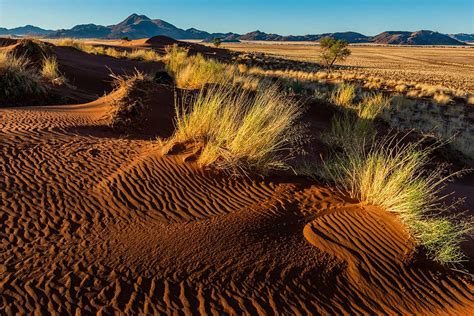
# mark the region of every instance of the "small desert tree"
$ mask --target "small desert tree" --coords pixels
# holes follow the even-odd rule
[[[347,48],[348,42],[344,40],[339,40],[329,37],[324,37],[320,42],[321,49],[321,53],[320,57],[323,64],[330,72],[336,61],[342,61],[346,59],[351,53],[350,49]]]
[[[222,41],[220,38],[214,38],[212,41],[213,45],[217,48],[221,45]]]

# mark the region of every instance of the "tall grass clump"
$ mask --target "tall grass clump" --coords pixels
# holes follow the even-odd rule
[[[333,91],[331,95],[330,100],[333,104],[344,107],[350,107],[355,99],[357,95],[357,88],[355,85],[351,84],[347,84],[343,83],[343,84],[338,85]]]
[[[177,45],[178,44],[174,44],[165,47],[165,53],[164,60],[166,63],[167,68],[170,72],[175,73],[179,72],[179,71],[185,64],[187,60],[188,56],[188,49]]]
[[[324,141],[332,145],[339,147],[360,146],[364,146],[364,143],[373,141],[376,133],[374,121],[390,103],[390,99],[384,96],[380,93],[372,93],[364,96],[360,102],[356,104],[348,103],[344,106],[341,115],[335,116],[332,120],[331,127],[329,133],[324,136]]]
[[[444,176],[444,167],[428,168],[431,162],[430,157],[434,147],[422,148],[420,142],[405,144],[392,138],[374,142],[366,146],[348,146],[324,163],[321,170],[321,174],[325,178],[336,184],[338,188],[347,193],[353,198],[365,203],[379,206],[391,212],[397,213],[417,241],[426,248],[430,257],[441,263],[456,263],[462,261],[464,257],[460,247],[463,235],[472,230],[472,223],[463,222],[451,216],[443,215],[447,208],[442,202],[441,191],[444,187],[443,183],[455,174]]]
[[[39,76],[36,72],[28,68],[30,62],[27,57],[18,56],[5,52],[0,52],[0,103],[7,103],[13,101],[19,101],[30,97],[43,96],[46,94],[46,88]]]
[[[151,49],[136,49],[126,54],[126,58],[144,61],[154,62],[162,60],[161,56],[155,51]]]
[[[54,84],[60,85],[65,83],[66,79],[65,78],[59,71],[57,60],[54,56],[49,56],[51,57],[45,57],[43,60],[41,70],[41,76],[49,81]]]
[[[218,86],[207,89],[202,89],[192,101],[190,107],[184,103],[176,107],[176,131],[173,139],[179,142],[200,141],[203,147],[197,162],[203,166],[214,166],[220,169],[236,171],[253,170],[261,173],[265,173],[273,169],[286,169],[288,161],[296,149],[299,133],[297,121],[302,111],[300,105],[284,97],[274,85],[253,95],[236,87],[231,88],[222,86]]]
[[[175,74],[176,85],[181,88],[198,89],[202,87],[203,85],[211,83],[220,83],[230,76],[227,76],[227,65],[224,64],[212,59],[207,59],[199,54],[188,58],[186,65]]]
[[[167,70],[174,74],[176,83],[179,88],[194,89],[198,89],[206,84],[215,83],[220,83],[232,78],[233,75],[229,73],[230,69],[228,65],[224,64],[213,59],[208,59],[200,54],[188,56],[188,50],[175,44],[166,47],[166,54],[163,59],[167,66]]]
[[[444,105],[448,104],[451,100],[451,97],[449,95],[442,93],[436,93],[433,97],[434,100],[437,104]]]
[[[330,132],[325,137],[331,145],[335,145],[332,155],[317,168],[314,173],[332,183],[344,193],[366,204],[377,205],[391,212],[397,213],[417,242],[426,248],[430,257],[441,263],[458,263],[464,259],[460,246],[464,235],[473,229],[472,221],[463,221],[456,217],[445,215],[448,208],[444,203],[441,194],[445,182],[457,174],[445,175],[444,166],[433,164],[430,158],[436,146],[421,147],[422,141],[408,143],[403,137],[398,140],[393,136],[377,140],[374,121],[392,101],[380,94],[368,94],[357,105],[346,103],[341,114],[333,119]]]

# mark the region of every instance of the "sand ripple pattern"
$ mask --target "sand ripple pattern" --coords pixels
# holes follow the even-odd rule
[[[351,303],[351,309],[363,313],[379,310],[392,314],[424,314],[428,313],[463,314],[473,308],[474,288],[466,279],[454,277],[445,273],[442,268],[431,263],[416,262],[410,265],[406,264],[410,259],[412,243],[401,225],[393,216],[375,208],[353,207],[340,208],[318,215],[316,219],[304,227],[304,234],[310,243],[345,263],[345,270],[337,277],[338,289],[342,292],[338,296],[346,297]]]
[[[473,309],[473,281],[426,264],[408,265],[403,260],[411,247],[393,219],[357,207],[353,209],[327,188],[313,187],[304,189],[301,184],[224,177],[198,170],[190,163],[183,163],[181,156],[160,156],[153,141],[127,139],[100,129],[106,104],[101,100],[87,105],[0,110],[0,314],[81,314],[122,312],[128,314],[297,314],[412,313],[441,313],[462,314]]]

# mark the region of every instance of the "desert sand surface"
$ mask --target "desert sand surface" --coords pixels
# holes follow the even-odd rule
[[[443,86],[450,88],[474,91],[474,47],[470,46],[456,47],[437,47],[373,45],[365,45],[355,44],[350,46],[352,56],[340,64],[348,68],[347,70],[357,74],[381,77],[387,80],[404,81]],[[240,43],[223,43],[222,47],[241,52],[262,52],[272,56],[282,57],[294,60],[310,62],[317,62],[320,52],[320,46],[314,43],[304,42],[300,43],[283,42],[244,41]]]
[[[107,123],[112,101],[121,91],[112,91],[107,69],[122,73],[132,72],[137,67],[147,72],[164,67],[158,63],[145,63],[102,56],[92,56],[63,46],[56,53],[65,73],[84,95],[84,103],[38,107],[33,103],[20,107],[0,108],[0,310],[2,314],[114,314],[296,314],[436,314],[469,315],[474,309],[474,285],[471,273],[452,270],[428,260],[422,254],[413,254],[414,244],[397,217],[380,209],[348,200],[332,189],[299,177],[235,177],[199,168],[193,160],[193,149],[163,154],[162,145],[153,135],[162,128],[161,123],[149,122],[153,131],[126,136],[108,128]],[[173,102],[156,99],[155,107],[166,113],[172,113]]]

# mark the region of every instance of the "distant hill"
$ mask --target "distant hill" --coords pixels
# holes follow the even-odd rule
[[[343,32],[316,34],[283,36],[278,34],[266,33],[259,30],[244,34],[228,33],[211,33],[193,28],[181,29],[165,21],[158,19],[151,19],[144,15],[132,14],[120,23],[107,26],[92,24],[77,25],[70,29],[63,29],[55,31],[46,30],[30,25],[12,29],[0,28],[0,35],[39,35],[51,38],[92,38],[115,39],[126,37],[130,39],[148,38],[161,35],[177,39],[197,39],[209,42],[218,37],[224,42],[233,42],[249,40],[272,41],[318,41],[325,37],[331,37],[348,41],[350,43],[368,43],[410,45],[464,45],[464,41],[474,41],[474,34],[461,34],[447,35],[431,31],[404,32],[398,31],[388,31],[372,37],[355,32]]]
[[[458,34],[451,34],[449,35],[450,37],[455,39],[459,41],[466,42],[474,42],[474,34],[460,33]]]
[[[94,38],[116,39],[124,37],[131,39],[147,38],[159,35],[163,35],[177,39],[202,39],[208,37],[210,34],[206,32],[194,29],[183,30],[165,21],[158,19],[151,19],[144,15],[132,14],[124,20],[116,25],[102,26],[93,24],[79,25],[67,30],[60,30],[48,35],[48,37],[55,38],[63,37]]]
[[[35,26],[29,25],[25,25],[27,26],[18,27],[10,29],[2,28],[0,28],[0,35],[5,35],[20,36],[31,35],[29,36],[36,35],[45,36],[55,31],[50,30],[46,30]]]
[[[70,29],[69,30],[63,29],[57,31],[49,34],[48,37],[55,38],[66,38],[64,37],[71,38],[104,38],[108,36],[111,32],[110,28],[104,26],[92,24],[85,24],[81,25],[77,25]]]
[[[203,42],[207,42],[208,43],[212,42],[215,38],[220,38],[222,42],[240,42],[240,36],[239,34],[231,33],[225,33],[221,34],[212,34],[203,40]]]
[[[430,31],[422,30],[417,32],[395,31],[390,31],[384,32],[372,38],[372,42],[379,44],[385,44],[408,45],[464,45],[464,43],[457,40],[447,35],[436,32]]]
[[[238,37],[239,40],[253,40],[276,41],[318,41],[325,37],[332,37],[338,39],[346,40],[351,43],[362,43],[370,41],[370,37],[364,35],[359,33],[353,32],[326,33],[320,34],[311,35],[293,36],[295,35],[284,36],[276,34],[268,34],[257,30]]]

